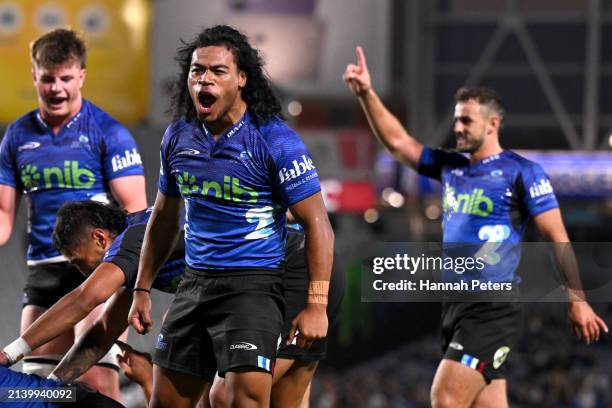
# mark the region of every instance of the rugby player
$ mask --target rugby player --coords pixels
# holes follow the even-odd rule
[[[323,204],[316,169],[302,141],[280,118],[281,107],[262,68],[261,58],[244,35],[228,26],[217,26],[204,30],[178,50],[177,58],[181,71],[177,80],[173,102],[175,121],[166,129],[161,148],[161,169],[156,200],[145,236],[136,287],[129,323],[141,334],[151,330],[149,290],[156,272],[173,246],[178,234],[182,202],[186,205],[185,241],[187,270],[164,322],[156,346],[152,406],[183,407],[194,405],[217,371],[225,377],[229,406],[268,406],[278,338],[282,328],[283,314],[282,276],[286,227],[285,211],[288,207],[305,230],[309,281],[307,304],[292,322],[288,343],[297,335],[297,345],[308,349],[314,340],[325,337],[328,325],[326,308],[333,253],[333,233]]]
[[[384,105],[373,89],[363,50],[357,46],[357,64],[349,64],[342,78],[358,99],[377,138],[399,161],[416,169],[419,173],[441,181],[444,189],[443,243],[498,243],[509,244],[500,248],[502,259],[513,259],[517,262],[510,268],[502,261],[502,269],[491,267],[487,270],[496,274],[495,278],[502,282],[516,282],[515,271],[519,256],[518,247],[526,224],[531,217],[543,238],[553,243],[569,243],[569,238],[564,226],[556,198],[547,176],[539,165],[501,147],[499,141],[499,131],[504,119],[504,110],[495,92],[487,88],[462,88],[457,92],[454,120],[454,133],[456,137],[456,152],[427,148],[410,135]],[[437,407],[508,407],[503,362],[515,346],[519,332],[521,307],[516,301],[503,303],[465,302],[443,302],[442,324],[444,356],[436,372],[431,391],[432,406]],[[569,318],[575,333],[587,343],[597,340],[602,330],[607,332],[607,326],[594,312],[586,301],[577,277],[567,276],[574,283],[566,289],[569,300]],[[459,196],[477,196],[472,206],[458,200]],[[459,153],[468,153],[467,157]]]
[[[51,236],[57,210],[65,201],[91,199],[107,201],[113,199],[130,212],[146,209],[144,171],[135,141],[126,128],[100,109],[82,97],[81,91],[86,75],[86,46],[73,30],[56,29],[37,39],[31,46],[32,76],[37,95],[39,108],[24,115],[8,126],[0,146],[0,245],[4,245],[10,237],[19,201],[22,194],[28,199],[29,244],[27,256],[28,276],[24,291],[21,324],[21,333],[60,298],[83,282],[83,278],[52,245]],[[100,313],[101,309],[75,328],[74,332],[66,333],[32,352],[19,342],[9,347],[16,355],[29,353],[23,364],[23,371],[47,376],[74,340]],[[84,379],[91,387],[115,398],[119,398],[118,373],[106,365],[93,367]],[[110,354],[102,362],[116,366],[116,359]]]
[[[100,318],[81,336],[52,373],[51,378],[71,382],[78,378],[108,352],[115,341],[127,327],[127,317],[132,298],[132,292],[138,269],[138,262],[146,224],[150,215],[150,210],[143,210],[129,215],[118,208],[94,201],[68,202],[59,209],[53,236],[55,246],[86,278],[82,284],[64,296],[32,324],[20,337],[30,349],[38,347],[69,330],[93,309],[110,299]],[[152,287],[167,293],[174,293],[184,271],[184,242],[179,240],[168,260],[163,265]],[[0,353],[0,365],[14,364],[21,356],[6,361],[4,353]],[[113,352],[117,354],[120,350],[116,346]]]

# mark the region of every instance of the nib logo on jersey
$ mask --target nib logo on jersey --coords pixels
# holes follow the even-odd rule
[[[48,167],[42,168],[40,172],[37,167],[29,164],[23,167],[21,173],[21,179],[25,189],[28,191],[34,191],[41,187],[41,171],[42,173],[42,186],[47,189],[55,187],[66,188],[91,189],[95,181],[95,177],[93,172],[87,169],[79,168],[79,161],[64,161],[64,167]]]
[[[111,161],[112,167],[114,172],[121,170],[134,165],[141,165],[142,163],[141,157],[135,147],[131,151],[125,150],[123,155],[117,154],[113,157]]]
[[[187,194],[195,195],[212,196],[216,198],[240,203],[244,202],[249,203],[257,203],[258,192],[249,187],[241,186],[238,178],[230,176],[223,176],[223,183],[211,180],[205,180],[201,181],[187,171],[183,171],[176,176],[176,178],[180,193],[184,195]]]
[[[531,198],[536,198],[544,195],[553,193],[553,188],[549,180],[545,179],[542,179],[538,182],[534,182],[529,189],[529,191]]]
[[[288,181],[295,179],[308,172],[316,169],[311,158],[307,157],[306,155],[302,155],[301,160],[293,160],[292,165],[294,167],[286,168],[282,168],[279,172],[280,183],[282,184]]]
[[[443,204],[443,210],[446,211],[451,210],[454,212],[475,215],[483,217],[489,216],[493,211],[493,201],[485,195],[483,189],[475,188],[469,193],[455,194],[455,190],[450,185],[446,184],[444,189]]]

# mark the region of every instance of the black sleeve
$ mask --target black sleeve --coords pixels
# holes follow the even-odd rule
[[[434,149],[425,147],[422,152],[421,156],[417,165],[417,172],[422,175],[439,180],[441,179],[442,168],[446,166],[455,167],[461,167],[466,165],[470,162],[466,157],[459,153],[446,151],[441,149]]]
[[[128,228],[124,235],[119,249],[114,257],[109,260],[120,268],[124,274],[126,279],[124,286],[130,289],[134,287],[135,281],[137,276],[140,253],[146,228],[146,224],[138,224]]]

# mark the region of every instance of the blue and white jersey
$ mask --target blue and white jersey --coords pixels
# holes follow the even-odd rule
[[[185,236],[187,265],[195,269],[267,268],[276,269],[282,267],[286,234],[286,208],[320,191],[318,176],[312,160],[303,142],[282,120],[274,118],[264,126],[258,126],[247,112],[239,121],[216,141],[208,130],[198,120],[190,123],[178,121],[169,126],[164,136],[161,149],[161,166],[158,190],[166,196],[184,197],[186,212]]]
[[[151,213],[151,209],[147,209],[127,215],[127,226],[114,240],[102,261],[113,263],[121,269],[125,276],[125,287],[133,289],[136,281],[141,249],[145,233],[147,223]],[[185,268],[185,248],[184,239],[181,237],[177,242],[176,246],[170,255],[168,259],[162,266],[152,286],[154,288],[167,293],[175,293],[176,289],[182,278]]]
[[[460,154],[437,149],[424,148],[418,166],[419,173],[438,180],[443,184],[443,239],[445,250],[449,253],[455,246],[461,253],[467,246],[454,244],[468,244],[473,256],[484,257],[486,264],[480,276],[492,282],[518,282],[515,272],[520,260],[520,244],[527,223],[530,218],[544,212],[558,207],[558,203],[548,177],[540,166],[510,151],[506,151],[471,164],[468,158]]]
[[[52,245],[52,234],[57,212],[64,202],[91,199],[107,202],[110,197],[108,181],[121,177],[144,174],[141,159],[134,139],[125,127],[94,105],[84,100],[81,110],[55,135],[52,130],[42,119],[38,110],[27,113],[9,126],[0,145],[0,184],[9,185],[28,197],[29,213],[29,229],[28,264],[63,261],[64,259]]]

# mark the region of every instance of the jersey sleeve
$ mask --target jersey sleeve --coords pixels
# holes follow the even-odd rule
[[[121,269],[125,276],[125,286],[129,288],[133,288],[137,277],[140,252],[146,227],[146,224],[139,224],[129,227],[116,238],[108,252],[103,259],[103,262],[109,262],[115,264]]]
[[[104,140],[105,145],[103,158],[105,178],[109,180],[121,177],[137,175],[144,175],[144,170],[140,154],[136,143],[133,137],[125,127],[118,123],[110,125]]]
[[[468,163],[468,159],[464,156],[458,153],[448,152],[442,149],[433,149],[428,147],[424,147],[421,156],[417,165],[417,172],[422,175],[439,180],[441,179],[442,170],[444,166],[456,167],[460,167],[464,166]]]
[[[16,169],[14,153],[12,150],[12,146],[10,142],[10,127],[6,132],[0,143],[0,184],[8,185],[15,188],[19,188],[19,181]]]
[[[272,179],[274,187],[281,198],[284,205],[289,206],[294,204],[320,191],[321,189],[317,171],[312,159],[305,145],[298,135],[287,127],[283,129],[279,127],[277,129],[278,134],[269,146],[272,157],[274,173]]]
[[[172,124],[166,131],[163,138],[160,150],[160,166],[158,182],[158,190],[162,193],[167,196],[179,197],[181,195],[177,183],[175,176],[171,173],[171,167],[168,159],[172,143],[171,137],[172,133],[171,129],[173,128]]]
[[[523,189],[522,194],[523,201],[530,215],[534,216],[549,210],[559,207],[554,191],[553,187],[548,176],[540,165],[529,161],[528,165],[524,166],[520,173],[521,183]]]

